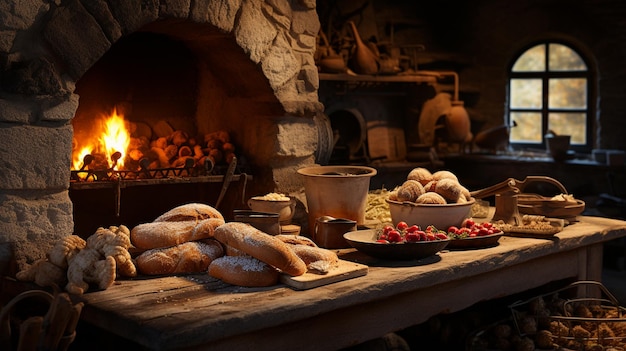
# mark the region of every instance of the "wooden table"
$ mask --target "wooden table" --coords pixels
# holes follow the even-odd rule
[[[511,295],[561,279],[601,280],[603,242],[626,236],[626,221],[592,217],[579,217],[581,221],[569,226],[553,237],[546,238],[502,237],[496,247],[459,251],[445,250],[427,259],[404,262],[392,262],[374,259],[353,250],[343,250],[341,258],[369,265],[368,275],[307,290],[299,291],[283,285],[266,288],[246,288],[229,286],[206,275],[200,275],[124,280],[104,291],[90,292],[80,298],[86,303],[81,317],[83,321],[156,350],[187,349],[222,350],[331,350],[352,345],[423,322],[434,315],[462,310],[480,301]]]

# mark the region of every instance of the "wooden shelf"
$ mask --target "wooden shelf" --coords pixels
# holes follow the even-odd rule
[[[343,74],[320,73],[319,76],[320,81],[336,81],[351,82],[374,83],[417,83],[421,84],[426,83],[431,84],[436,83],[436,77],[432,75],[359,75]]]

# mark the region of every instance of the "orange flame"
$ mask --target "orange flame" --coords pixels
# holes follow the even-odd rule
[[[117,169],[123,169],[124,163],[124,158],[126,155],[127,149],[130,143],[130,134],[127,130],[123,115],[118,115],[116,110],[114,110],[112,115],[108,119],[104,121],[104,132],[100,137],[100,142],[104,147],[108,160],[111,160],[111,156],[116,152],[120,152],[122,154],[121,158],[117,161]]]
[[[117,113],[115,108],[111,115],[103,118],[100,122],[100,127],[96,128],[96,132],[88,140],[84,140],[82,145],[77,145],[74,150],[73,155],[73,169],[78,170],[85,166],[83,164],[85,155],[89,154],[93,155],[97,153],[103,154],[106,158],[109,168],[114,166],[112,156],[116,152],[120,152],[122,155],[117,162],[115,169],[123,169],[124,163],[124,158],[131,140],[129,131],[123,115]]]

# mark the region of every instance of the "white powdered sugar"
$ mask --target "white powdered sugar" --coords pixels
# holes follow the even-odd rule
[[[267,264],[253,257],[249,256],[223,256],[219,258],[214,262],[220,261],[219,262],[222,266],[228,269],[234,269],[239,267],[244,271],[248,271],[259,272],[264,271],[268,266]]]

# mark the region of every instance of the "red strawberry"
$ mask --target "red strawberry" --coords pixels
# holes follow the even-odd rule
[[[406,230],[409,227],[407,223],[403,221],[400,221],[396,226],[397,230],[402,231]]]
[[[448,237],[445,233],[439,232],[436,235],[435,233],[435,237],[440,240],[447,240],[448,238]]]
[[[402,241],[402,237],[400,233],[396,230],[393,230],[388,233],[388,241],[393,242],[400,242]]]
[[[416,232],[410,232],[405,235],[405,238],[407,242],[416,242],[421,240],[421,239],[420,235]]]
[[[464,220],[462,224],[463,227],[471,228],[472,227],[475,225],[475,221],[471,218],[468,218]]]
[[[406,230],[407,233],[414,233],[418,231],[419,230],[420,230],[419,226],[415,225],[413,225],[409,227]]]
[[[421,230],[417,231],[416,233],[420,236],[420,240],[423,241],[427,241],[427,236],[426,232],[425,232]]]

